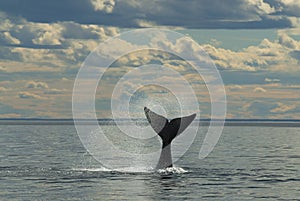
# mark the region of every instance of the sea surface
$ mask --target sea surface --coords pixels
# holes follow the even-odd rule
[[[202,140],[207,128],[200,128],[197,137],[186,153],[175,163],[175,167],[170,169],[157,171],[146,168],[139,168],[131,167],[112,170],[103,166],[98,162],[86,151],[79,138],[74,125],[0,125],[0,200],[149,200],[296,200],[300,200],[300,127],[284,127],[226,126],[220,139],[213,152],[207,158],[200,160],[198,156]]]

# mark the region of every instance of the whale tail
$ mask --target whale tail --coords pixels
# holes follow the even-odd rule
[[[190,116],[181,117],[173,119],[170,121],[166,118],[158,114],[157,114],[146,107],[144,107],[145,114],[151,126],[154,130],[161,138],[163,142],[163,146],[166,146],[171,143],[174,138],[180,134],[189,126],[196,116],[196,114],[188,115]]]
[[[161,137],[162,141],[162,151],[159,162],[157,166],[157,170],[158,169],[169,167],[172,167],[171,149],[170,145],[173,139],[184,131],[191,123],[195,118],[197,114],[188,115],[190,116],[181,117],[173,119],[170,121],[166,118],[158,114],[157,114],[146,107],[144,107],[144,111],[149,123],[156,133]]]

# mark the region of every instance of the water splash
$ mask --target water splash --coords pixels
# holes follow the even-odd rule
[[[170,168],[161,169],[157,170],[158,173],[163,174],[180,174],[187,173],[188,171],[180,167],[168,167]]]

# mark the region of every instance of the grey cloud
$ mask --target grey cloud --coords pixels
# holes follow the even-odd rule
[[[64,22],[62,24],[64,28],[62,34],[62,35],[64,38],[83,39],[98,39],[99,37],[99,35],[97,31],[91,27],[88,27],[88,25],[84,26],[73,22]]]
[[[5,60],[11,60],[18,61],[22,61],[22,55],[16,52],[13,52],[11,47],[1,47],[0,50],[0,59]]]
[[[270,111],[270,112],[275,113],[283,113],[290,112],[295,110],[297,106],[292,104],[287,105],[280,102],[278,102],[277,105],[278,106]]]
[[[139,27],[146,23],[155,25],[168,26],[178,26],[192,28],[281,28],[294,26],[289,17],[292,16],[299,17],[299,6],[293,4],[283,0],[246,0],[248,1],[234,0],[230,1],[218,0],[213,1],[199,0],[184,1],[178,0],[152,1],[145,0],[137,1],[132,0],[128,1],[114,0],[75,0],[77,1],[70,0],[60,1],[56,0],[44,2],[37,0],[2,0],[0,3],[1,10],[13,16],[21,16],[32,22],[40,22],[51,23],[61,21],[72,21],[83,24],[97,24],[121,27]]]
[[[264,0],[267,2],[271,5],[276,8],[277,12],[273,14],[279,15],[283,15],[290,16],[300,17],[300,5],[299,1],[295,0],[290,1],[288,0]]]
[[[113,0],[90,0],[90,1],[94,7],[94,10],[97,11],[103,11],[107,13],[111,13],[113,10],[115,5],[115,1]]]
[[[292,49],[296,49],[300,48],[300,41],[297,41],[292,38],[286,34],[279,34],[279,44],[283,45],[285,47]]]
[[[47,89],[48,87],[47,83],[43,82],[29,81],[28,83],[27,81],[26,87],[29,88],[36,88]]]
[[[29,92],[20,92],[18,95],[19,98],[24,99],[42,99],[44,98],[40,96]]]
[[[107,37],[116,35],[120,31],[116,28],[110,27],[105,27],[97,25],[84,25],[73,22],[43,23],[38,23],[28,22],[27,20],[19,18],[15,21],[10,17],[0,12],[0,28],[5,27],[6,30],[0,30],[0,45],[2,45],[0,52],[0,59],[7,60],[19,61],[36,63],[55,67],[67,64],[77,65],[83,61],[91,50],[97,46],[98,42],[107,38]]]
[[[252,102],[251,102],[243,106],[243,110],[249,114],[252,118],[295,118],[295,113],[296,115],[299,111],[299,105],[296,104],[291,102],[282,101],[276,102],[268,100],[257,100]]]
[[[51,89],[43,92],[45,93],[43,94],[53,95],[64,94],[65,92],[65,90],[55,89]]]
[[[0,32],[0,44],[16,44],[16,45],[20,44],[20,41],[16,38],[11,35],[10,32],[4,31],[6,32]]]
[[[274,78],[265,78],[265,82],[270,83],[279,83],[280,81],[280,79]]]
[[[298,60],[300,65],[300,51],[299,50],[295,50],[296,51],[292,51],[290,54],[290,56]]]
[[[6,14],[0,11],[0,45],[16,47],[42,48],[60,45],[60,40],[61,38],[59,34],[61,28],[60,28],[58,24],[51,24],[33,23],[26,20],[20,17],[13,17]]]
[[[79,39],[86,40],[84,39],[95,40],[103,40],[109,36],[113,36],[119,33],[118,28],[109,27],[105,27],[97,25],[87,25],[81,24],[74,22],[64,22],[42,23],[34,23],[20,17],[16,19],[10,16],[0,12],[0,45],[4,45],[8,46],[17,47],[38,48],[43,49],[58,49],[65,48],[65,46],[68,46],[68,39]]]
[[[262,101],[254,101],[246,105],[242,108],[249,113],[250,113],[251,116],[255,118],[260,117],[265,118],[269,116],[271,111],[277,108],[278,104],[274,102]]]

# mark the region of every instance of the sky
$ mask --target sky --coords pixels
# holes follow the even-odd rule
[[[72,93],[76,75],[87,56],[102,42],[130,30],[149,28],[169,29],[190,37],[200,45],[213,61],[223,80],[227,99],[227,118],[248,119],[300,119],[300,0],[234,0],[230,1],[218,0],[209,1],[201,0],[182,1],[178,0],[149,1],[143,0],[58,0],[47,1],[33,0],[0,0],[0,118],[72,118]],[[184,63],[177,58],[155,52],[144,51],[127,55],[115,62],[113,67],[106,72],[107,78],[97,90],[95,105],[98,118],[110,118],[111,91],[121,77],[132,69],[149,61],[159,63],[179,72],[195,88],[202,118],[210,118],[210,100],[202,80]],[[135,103],[146,98],[153,100],[168,100],[173,97],[163,88],[148,86],[131,95],[132,108]],[[117,49],[127,48],[126,43],[119,43]],[[143,76],[132,78],[141,80]]]

